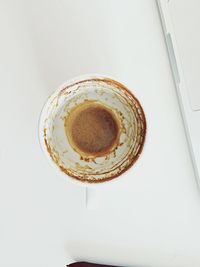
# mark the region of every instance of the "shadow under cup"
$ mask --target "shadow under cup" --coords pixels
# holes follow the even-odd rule
[[[88,183],[98,183],[110,180],[117,177],[128,169],[138,158],[141,153],[144,144],[146,132],[146,119],[142,108],[139,102],[127,88],[120,83],[109,78],[101,77],[87,77],[89,78],[78,79],[68,82],[52,94],[46,103],[42,111],[40,122],[40,132],[42,132],[42,146],[48,155],[62,172],[74,179]]]

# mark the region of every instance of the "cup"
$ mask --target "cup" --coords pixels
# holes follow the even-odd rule
[[[88,188],[95,188],[99,185],[118,180],[122,174],[134,164],[141,154],[145,140],[146,132],[146,121],[144,112],[140,103],[130,90],[119,82],[111,78],[100,75],[85,75],[70,80],[65,83],[56,90],[47,100],[42,110],[39,121],[39,138],[42,150],[55,170],[69,181],[77,184],[86,188],[86,204],[91,206],[95,197],[94,191],[88,191]]]

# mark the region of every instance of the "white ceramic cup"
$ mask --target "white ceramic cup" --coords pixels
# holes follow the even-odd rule
[[[84,75],[70,80],[61,86],[49,97],[42,110],[39,122],[39,138],[42,150],[47,157],[50,163],[58,173],[62,175],[70,181],[86,188],[86,204],[93,207],[91,198],[94,199],[94,192],[87,190],[90,187],[94,188],[101,185],[109,182],[118,180],[123,172],[124,172],[133,165],[140,155],[144,144],[146,132],[146,119],[142,108],[139,102],[131,92],[122,84],[110,78],[100,75]],[[84,157],[71,146],[66,134],[64,123],[65,119],[76,106],[88,100],[107,107],[115,114],[119,122],[119,138],[117,146],[106,155],[102,156],[88,156]]]

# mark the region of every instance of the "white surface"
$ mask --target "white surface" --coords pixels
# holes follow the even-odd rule
[[[200,201],[191,163],[175,92],[156,4],[153,0],[107,1],[80,1],[16,1],[1,1],[0,18],[1,44],[0,82],[1,94],[0,117],[1,126],[0,137],[0,157],[1,161],[0,186],[0,266],[9,267],[43,267],[64,266],[72,259],[90,260],[127,266],[190,266],[195,267],[200,265]],[[92,72],[112,75],[129,86],[141,102],[147,115],[148,131],[146,144],[141,158],[130,172],[117,183],[100,189],[98,193],[99,208],[95,210],[86,210],[85,205],[85,193],[83,189],[71,184],[54,174],[40,151],[37,135],[37,126],[39,113],[46,98],[51,92],[66,80],[74,76]]]
[[[200,24],[200,4],[198,0],[183,1],[179,0],[169,1],[170,10],[172,19],[179,52],[187,87],[192,109],[195,110],[200,110],[200,81],[199,77],[200,61],[200,34],[199,30]]]
[[[199,141],[200,131],[200,81],[199,77],[200,61],[200,34],[199,30],[200,24],[200,2],[196,0],[182,2],[178,0],[169,2],[169,12],[171,20],[171,28],[174,34],[174,45],[177,45],[177,53],[176,57],[179,58],[179,67],[181,75],[181,81],[177,88],[182,99],[183,108],[182,108],[185,120],[188,137],[192,152],[193,160],[196,171],[198,181],[200,184],[200,145]]]
[[[193,18],[189,19],[191,21],[185,20],[185,27],[182,11],[180,10],[189,10],[189,16],[193,13],[195,18],[197,6],[197,1],[192,0],[190,8],[185,2],[183,4],[179,1],[158,0],[158,4],[162,21],[164,36],[165,34],[171,65],[174,76],[174,80],[176,85],[177,93],[185,125],[185,128],[187,135],[194,167],[196,174],[197,181],[200,185],[200,147],[199,143],[200,129],[199,125],[200,119],[200,111],[196,110],[199,99],[198,98],[199,90],[197,84],[195,85],[195,78],[197,83],[199,83],[198,78],[196,74],[199,70],[198,66],[199,64],[198,60],[192,61],[190,60],[196,56],[197,60],[200,55],[200,51],[189,49],[190,46],[194,44],[194,42],[198,43],[200,36],[198,31],[194,37],[194,33],[190,33],[190,37],[187,41],[187,37],[184,38],[183,33],[186,30],[191,27],[191,22]],[[195,105],[191,103],[191,95],[196,89],[198,91],[192,96],[196,98]],[[196,23],[200,25],[200,20],[196,19]],[[200,9],[200,1],[199,6],[198,13]],[[188,83],[189,80],[194,82]],[[188,68],[189,65],[191,69]]]

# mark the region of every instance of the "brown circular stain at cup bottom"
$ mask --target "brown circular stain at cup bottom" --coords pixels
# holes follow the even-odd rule
[[[73,108],[65,118],[65,132],[71,146],[82,156],[95,157],[100,156],[104,156],[114,150],[118,144],[119,137],[120,133],[120,129],[119,122],[116,116],[112,110],[105,106],[94,101],[90,100],[87,100]]]

